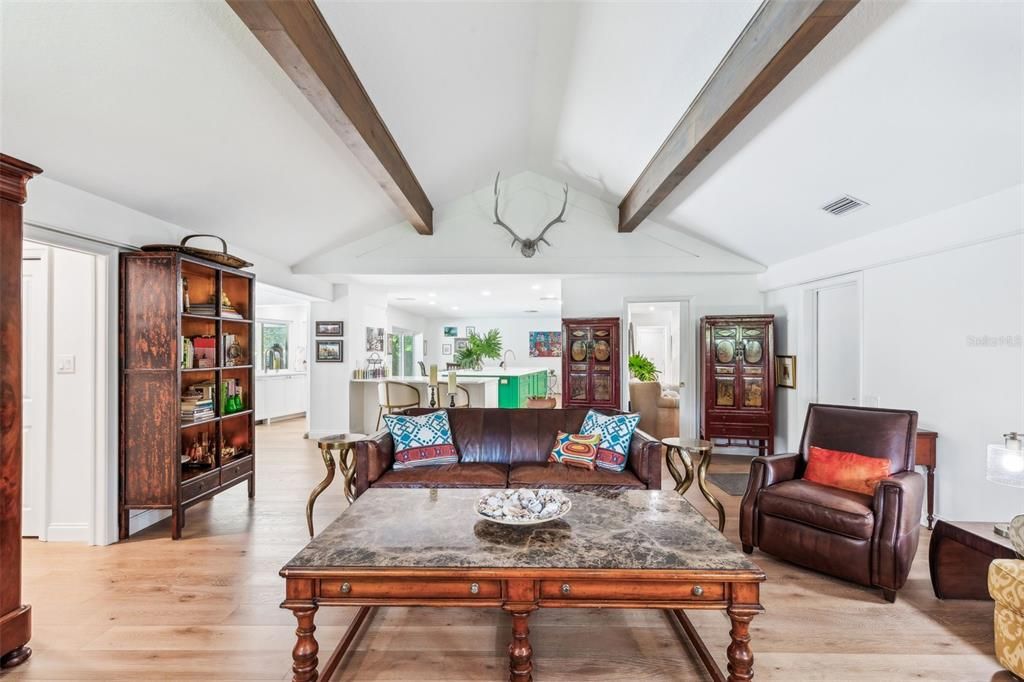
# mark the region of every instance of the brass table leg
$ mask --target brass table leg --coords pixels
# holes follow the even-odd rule
[[[687,452],[681,448],[669,447],[666,453],[666,463],[673,478],[676,482],[675,491],[681,495],[685,494],[691,485],[694,479],[694,472],[691,458]],[[679,458],[685,470],[685,478],[681,473],[672,458],[673,453]]]
[[[343,474],[343,492],[346,500],[351,504],[354,500],[353,485],[355,474],[355,455],[353,446],[349,445],[342,450],[339,457],[339,465]]]
[[[335,474],[335,465],[333,454],[330,449],[323,448],[321,452],[327,472],[325,478],[313,489],[307,502],[306,511],[306,517],[309,534],[312,539],[314,535],[313,522],[312,518],[314,505],[317,498],[333,481]],[[344,454],[342,454],[342,459],[344,458]]]
[[[723,505],[716,499],[707,486],[706,475],[712,459],[712,453],[710,450],[702,453],[701,458],[697,470],[697,476],[698,488],[708,502],[714,506],[718,514],[718,529],[720,532],[724,531],[725,521],[725,511]]]

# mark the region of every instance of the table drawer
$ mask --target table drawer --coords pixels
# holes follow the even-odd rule
[[[213,471],[202,475],[185,482],[181,486],[181,499],[183,503],[199,497],[216,489],[219,487],[219,472]]]
[[[230,460],[222,466],[221,475],[221,482],[226,483],[249,474],[253,469],[253,456],[247,456],[241,458]]]
[[[661,581],[568,580],[563,581],[541,581],[541,599],[569,601],[636,601],[653,602],[666,601],[720,601],[725,599],[725,585],[720,583]]]
[[[321,598],[342,599],[408,599],[412,600],[485,599],[500,599],[502,594],[500,581],[475,581],[470,579],[460,580],[388,579],[354,578],[349,580],[341,579],[321,580],[320,593]]]

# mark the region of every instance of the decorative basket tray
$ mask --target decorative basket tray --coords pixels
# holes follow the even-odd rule
[[[476,511],[479,516],[489,521],[505,525],[524,526],[546,523],[563,517],[571,510],[572,504],[570,499],[560,490],[542,489],[538,490],[524,489],[496,490],[483,495],[476,503]]]
[[[179,245],[158,244],[146,245],[140,247],[142,251],[169,251],[182,253],[230,267],[239,268],[251,267],[253,264],[241,258],[227,253],[227,246],[225,240],[215,235],[203,234],[197,234],[184,237]],[[198,237],[203,237],[217,239],[222,243],[222,252],[186,246],[188,241]]]

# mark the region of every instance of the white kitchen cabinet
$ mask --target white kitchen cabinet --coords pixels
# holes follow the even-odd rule
[[[296,373],[257,376],[256,415],[256,420],[266,420],[305,413],[308,408],[308,378],[306,374]]]

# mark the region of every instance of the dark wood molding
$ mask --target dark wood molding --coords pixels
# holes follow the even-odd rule
[[[15,667],[29,658],[31,650],[27,645],[31,637],[31,607],[22,603],[22,561],[21,557],[22,527],[22,241],[23,232],[22,206],[26,200],[26,183],[42,171],[37,167],[4,154],[0,154],[0,345],[3,349],[3,359],[0,363],[0,668]]]
[[[820,1],[766,0],[735,43],[619,205],[619,232],[631,232],[639,225],[818,44],[857,4],[859,0],[824,0]]]
[[[373,177],[419,233],[428,235],[433,233],[432,205],[366,91],[327,23],[313,0],[226,0],[231,7],[305,96]]]

